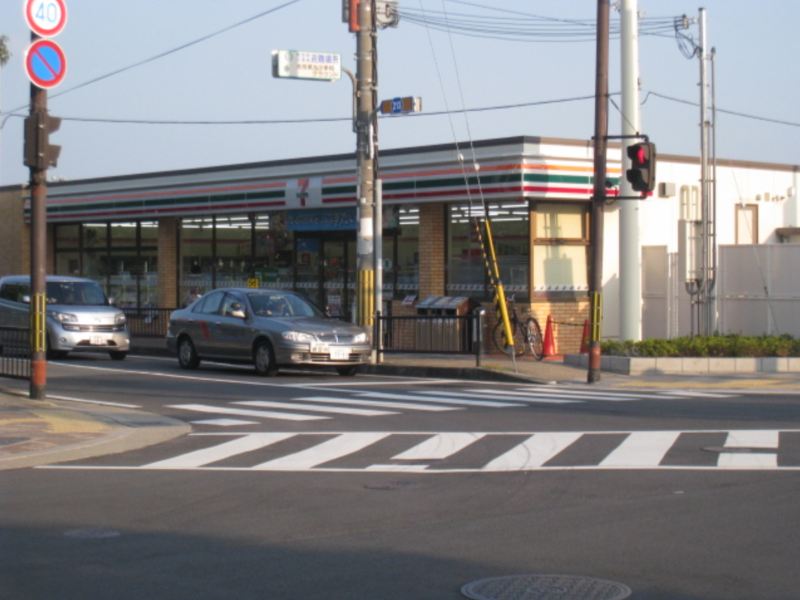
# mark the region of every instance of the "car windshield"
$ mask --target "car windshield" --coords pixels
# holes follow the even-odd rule
[[[248,298],[255,314],[259,316],[307,317],[314,316],[323,316],[321,312],[311,303],[298,296],[278,292],[270,293],[258,292],[260,293],[249,293]]]
[[[47,282],[46,286],[47,298],[47,304],[95,306],[108,304],[106,297],[101,287],[96,282]]]

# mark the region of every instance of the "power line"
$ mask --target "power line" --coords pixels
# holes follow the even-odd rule
[[[303,0],[289,0],[282,4],[256,14],[250,17],[197,38],[173,48],[99,76],[58,92],[48,94],[49,99],[55,98],[104,80],[133,69],[155,61],[203,42],[285,8]],[[0,114],[8,114],[27,108],[26,104]]]
[[[757,115],[736,111],[724,109],[717,107],[715,111],[722,113],[749,119],[794,127],[800,127],[800,123]],[[695,107],[699,107],[699,103],[670,96],[653,91],[648,91],[641,103],[645,104],[650,96],[653,96],[662,99]]]

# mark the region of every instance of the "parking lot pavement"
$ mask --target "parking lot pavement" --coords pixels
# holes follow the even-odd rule
[[[131,450],[162,442],[189,432],[191,428],[183,422],[149,413],[96,404],[80,404],[55,400],[33,400],[14,391],[0,388],[0,470],[28,467],[54,462],[78,459]]]

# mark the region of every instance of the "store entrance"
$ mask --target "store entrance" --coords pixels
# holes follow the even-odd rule
[[[356,243],[354,233],[335,233],[327,232],[323,234],[304,234],[296,238],[296,288],[305,294],[321,308],[327,307],[332,316],[346,320],[351,319],[355,285]]]

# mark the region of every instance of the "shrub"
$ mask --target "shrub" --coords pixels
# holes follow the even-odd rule
[[[662,357],[676,357],[680,356],[697,357],[775,357],[800,356],[800,338],[796,339],[788,335],[772,336],[746,336],[735,334],[727,335],[699,336],[687,336],[670,339],[650,339],[637,342],[610,340],[601,343],[602,354],[623,356]]]

